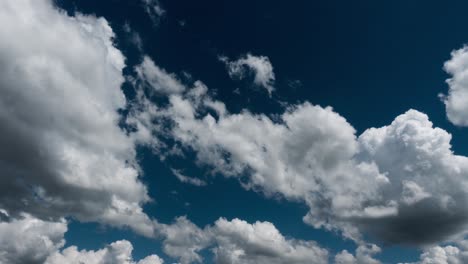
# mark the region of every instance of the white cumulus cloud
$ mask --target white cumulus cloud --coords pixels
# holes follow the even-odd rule
[[[83,263],[90,264],[162,264],[165,262],[156,255],[150,255],[139,261],[134,261],[132,256],[133,246],[129,241],[124,240],[120,240],[107,245],[105,248],[97,250],[80,250],[75,246],[71,246],[56,252],[47,258],[44,264],[79,264]]]
[[[0,98],[0,146],[0,166],[3,176],[0,180],[0,205],[13,215],[26,212],[39,217],[52,217],[73,216],[82,221],[96,221],[117,226],[130,226],[141,234],[152,235],[151,223],[140,206],[149,199],[146,188],[139,180],[139,168],[135,161],[135,140],[119,127],[120,117],[118,110],[127,107],[126,99],[120,87],[124,80],[122,70],[125,65],[123,55],[113,45],[114,34],[106,19],[78,14],[71,16],[56,8],[51,0],[5,0],[0,2],[0,41],[0,90],[2,94]]]
[[[451,55],[451,59],[444,64],[444,70],[452,76],[447,81],[449,88],[448,95],[443,95],[442,97],[445,104],[448,119],[454,124],[460,126],[468,126],[468,47],[466,47],[453,51]]]
[[[248,73],[253,73],[254,79],[253,81],[255,85],[260,86],[266,89],[270,96],[274,90],[275,76],[273,71],[273,67],[268,57],[264,56],[255,56],[249,53],[236,60],[232,61],[225,57],[220,57],[220,60],[225,63],[229,74],[231,78],[242,79],[246,77]]]

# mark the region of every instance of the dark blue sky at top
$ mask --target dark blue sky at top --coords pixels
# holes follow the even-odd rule
[[[221,1],[165,0],[159,2],[167,12],[156,27],[137,0],[55,0],[70,13],[76,11],[106,17],[117,34],[116,42],[127,58],[127,73],[131,73],[131,67],[139,63],[142,55],[131,43],[123,30],[125,22],[142,37],[144,53],[150,55],[158,65],[175,74],[190,73],[194,80],[202,80],[233,113],[245,108],[255,113],[280,114],[283,110],[278,101],[293,103],[307,101],[324,106],[330,105],[356,128],[359,134],[367,128],[387,125],[398,115],[412,108],[427,113],[436,126],[444,128],[453,135],[453,148],[457,154],[468,154],[468,138],[465,129],[456,128],[446,120],[444,105],[440,101],[438,93],[446,93],[448,76],[442,69],[443,63],[450,58],[450,52],[468,42],[468,1],[426,1],[420,0],[374,1],[293,1],[249,0]],[[221,216],[232,218],[236,217],[252,222],[258,220],[273,222],[285,236],[315,240],[333,252],[343,249],[354,249],[355,245],[337,235],[307,226],[300,219],[308,211],[304,205],[266,198],[254,192],[244,191],[236,181],[210,177],[204,169],[196,166],[192,159],[170,159],[163,163],[149,151],[142,148],[139,155],[145,174],[144,179],[155,202],[144,207],[149,214],[163,222],[170,222],[175,216],[184,215],[200,226],[210,224]],[[268,56],[273,64],[276,80],[276,91],[270,99],[264,90],[242,81],[234,81],[230,79],[223,64],[217,60],[220,54],[235,59],[246,53]],[[163,256],[159,242],[142,238],[131,233],[99,227],[93,224],[72,223],[66,240],[87,249],[118,239],[126,238],[134,242],[136,256],[158,253]],[[418,253],[415,249],[394,246],[385,249],[379,258],[389,263],[416,260]],[[187,174],[206,178],[210,184],[202,188],[182,184],[171,174],[170,167],[181,169]],[[236,88],[240,88],[241,96],[233,93]]]

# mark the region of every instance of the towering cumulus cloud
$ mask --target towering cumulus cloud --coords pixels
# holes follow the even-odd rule
[[[130,226],[138,232],[150,235],[152,231],[148,217],[142,212],[141,204],[148,200],[146,188],[138,179],[138,167],[135,161],[135,143],[118,125],[120,117],[117,111],[126,107],[126,100],[120,88],[124,79],[121,72],[124,66],[124,56],[112,44],[114,33],[105,19],[77,14],[74,18],[54,7],[51,0],[5,0],[0,2],[0,41],[0,124],[0,168],[2,175],[0,179],[0,206],[13,216],[25,212],[40,218],[59,218],[63,216],[72,216],[84,221],[96,221],[117,226]]]

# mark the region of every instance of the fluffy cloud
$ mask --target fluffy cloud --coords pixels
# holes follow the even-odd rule
[[[468,262],[468,241],[464,240],[456,244],[458,245],[452,245],[441,247],[443,246],[437,246],[426,249],[420,256],[420,261],[411,264],[462,264]]]
[[[233,61],[229,61],[227,57],[220,57],[220,60],[225,63],[228,70],[229,75],[233,78],[241,79],[245,78],[247,73],[249,72],[253,73],[254,77],[254,84],[264,87],[268,92],[270,96],[274,89],[275,76],[273,71],[273,67],[268,57],[264,56],[255,56],[250,54],[250,53],[238,59]]]
[[[48,255],[54,252],[64,245],[63,235],[67,230],[67,223],[62,219],[57,222],[44,221],[35,218],[27,214],[23,214],[18,218],[10,218],[3,209],[1,213],[7,221],[0,221],[0,263],[22,264],[29,263],[43,263]]]
[[[183,264],[187,264],[195,262],[201,263],[203,259],[199,254],[200,251],[208,247],[211,242],[211,236],[191,222],[185,217],[177,217],[175,222],[169,225],[156,223],[158,235],[163,239],[163,249],[166,254],[179,260]]]
[[[82,264],[80,263],[92,264],[162,264],[164,261],[156,255],[149,256],[139,261],[134,261],[132,257],[133,246],[129,241],[121,240],[112,243],[104,248],[95,251],[91,250],[90,251],[84,250],[79,251],[75,245],[62,250],[61,252],[56,252],[49,257],[45,262],[47,264]]]
[[[388,179],[378,171],[377,167],[371,162],[357,162],[353,158],[358,151],[358,143],[354,134],[354,129],[340,116],[330,108],[324,108],[307,103],[289,108],[281,117],[282,122],[277,123],[264,115],[255,115],[246,111],[239,114],[229,114],[221,102],[214,101],[204,93],[197,97],[176,95],[170,97],[170,106],[167,110],[167,116],[175,123],[171,136],[183,144],[196,150],[199,162],[211,165],[214,171],[229,177],[238,177],[248,174],[248,180],[242,182],[245,188],[258,190],[269,196],[280,194],[288,199],[305,201],[323,215],[332,214],[342,217],[372,216],[379,214],[393,213],[393,207],[383,204],[379,207],[373,205],[365,207],[369,200],[379,200],[378,190],[380,186],[388,183]],[[210,114],[200,115],[204,108],[215,110],[217,119]],[[316,226],[327,225],[326,220],[316,220]],[[363,189],[363,185],[369,187]]]
[[[335,256],[335,264],[380,264],[381,262],[373,258],[372,256],[380,252],[381,250],[378,246],[374,245],[370,244],[372,245],[362,245],[357,248],[356,253],[357,254],[353,255],[346,250],[344,250]]]
[[[328,263],[328,251],[317,246],[315,242],[291,239],[287,239],[278,231],[274,225],[268,222],[257,222],[250,224],[244,221],[237,219],[231,221],[221,218],[214,225],[210,230],[214,237],[216,245],[213,251],[215,255],[215,262],[219,264],[265,264],[269,263],[276,264],[286,264],[290,263],[301,264],[323,264]]]
[[[193,262],[202,263],[203,260],[199,253],[206,249],[211,249],[214,255],[214,262],[220,264],[227,264],[254,263],[258,264],[267,263],[275,263],[281,264],[292,263],[299,264],[303,263],[312,264],[322,264],[328,262],[328,251],[319,247],[315,242],[291,239],[285,238],[276,228],[272,223],[266,222],[257,222],[253,224],[237,219],[230,221],[223,218],[218,219],[212,226],[208,226],[202,229],[192,223],[184,217],[178,217],[175,222],[169,225],[161,224],[158,227],[163,238],[163,248],[166,254],[179,259],[182,264],[193,263]]]
[[[454,124],[460,126],[468,126],[468,47],[464,47],[460,49],[452,52],[452,58],[444,64],[445,71],[453,76],[447,80],[449,87],[448,96],[442,96],[445,105],[448,119]]]
[[[98,221],[117,226],[129,226],[141,233],[151,235],[152,229],[150,220],[142,211],[141,204],[149,200],[146,188],[138,179],[138,167],[135,161],[135,141],[117,125],[122,120],[117,111],[126,107],[126,100],[120,88],[124,79],[121,72],[124,66],[124,57],[113,45],[114,33],[105,19],[77,14],[74,18],[54,7],[51,0],[8,0],[0,2],[0,23],[6,26],[0,27],[0,90],[2,94],[0,98],[0,146],[0,166],[3,176],[0,180],[0,205],[13,215],[27,212],[39,217],[52,217],[73,216],[82,221]]]
[[[409,243],[420,244],[438,242],[458,233],[463,233],[468,219],[468,211],[466,207],[468,179],[468,157],[454,155],[450,145],[451,135],[442,129],[434,128],[427,115],[411,109],[406,113],[398,117],[387,127],[368,129],[359,138],[361,149],[359,158],[365,160],[371,160],[376,163],[381,171],[386,174],[391,183],[381,189],[383,200],[395,202],[398,206],[398,213],[387,217],[364,221],[366,230],[388,241],[400,243]]]
[[[288,107],[284,113],[274,119],[262,114],[253,114],[246,110],[236,114],[229,113],[224,104],[211,98],[205,86],[197,83],[194,88],[169,96],[169,106],[160,109],[161,116],[172,122],[171,129],[163,131],[160,136],[173,138],[182,145],[196,151],[198,163],[210,165],[213,171],[227,177],[238,177],[245,188],[262,192],[267,196],[279,196],[290,200],[303,201],[311,208],[304,221],[318,228],[341,231],[345,236],[362,243],[362,234],[366,234],[379,241],[421,245],[445,240],[465,230],[468,213],[464,206],[467,196],[468,157],[454,155],[450,145],[451,135],[442,129],[434,128],[427,115],[412,109],[399,116],[389,126],[368,129],[361,136],[356,137],[354,128],[341,116],[329,107],[321,107],[305,103]]]

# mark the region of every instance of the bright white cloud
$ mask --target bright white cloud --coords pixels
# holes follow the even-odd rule
[[[378,246],[370,244],[372,245],[362,245],[357,248],[355,256],[346,250],[342,251],[335,256],[334,263],[337,264],[381,264],[381,262],[373,258],[372,256],[380,252],[382,250]]]
[[[138,167],[135,161],[135,142],[118,125],[121,117],[116,111],[126,107],[126,100],[120,88],[123,81],[122,70],[124,66],[124,57],[113,45],[114,33],[105,19],[78,14],[72,17],[54,7],[51,0],[6,0],[0,2],[0,41],[0,90],[2,94],[0,98],[0,146],[0,167],[4,176],[0,180],[0,205],[13,215],[23,211],[41,217],[59,217],[71,215],[82,221],[97,221],[117,226],[131,226],[134,230],[147,235],[152,235],[151,222],[142,211],[141,204],[149,200],[146,188],[138,179]]]
[[[219,264],[285,264],[293,263],[296,264],[324,264],[328,263],[328,254],[327,250],[319,247],[315,242],[291,239],[285,238],[276,228],[272,223],[266,222],[257,222],[250,224],[242,220],[234,219],[231,221],[221,218],[215,222],[214,226],[210,230],[214,236],[215,244],[213,251],[215,255],[215,262]]]
[[[460,49],[453,51],[451,55],[451,59],[444,64],[444,70],[452,76],[447,81],[449,87],[448,96],[442,96],[445,105],[448,119],[454,124],[460,126],[468,126],[468,47],[464,47]]]
[[[45,262],[47,264],[79,264],[83,263],[90,264],[157,264],[162,264],[165,262],[156,255],[150,255],[139,261],[134,261],[132,256],[133,246],[129,241],[121,240],[112,243],[104,248],[97,250],[80,250],[75,246],[68,247],[59,252],[58,251],[51,255]]]
[[[225,63],[229,74],[231,78],[242,79],[246,77],[249,72],[253,73],[254,77],[254,84],[262,87],[266,89],[270,96],[274,89],[275,75],[273,71],[273,67],[268,57],[264,56],[255,56],[250,53],[244,56],[243,56],[238,59],[233,61],[229,61],[227,57],[220,57],[220,60]]]
[[[454,245],[442,246],[437,246],[431,247],[427,249],[422,253],[420,257],[420,261],[411,264],[461,264],[468,263],[468,241],[464,240]]]
[[[303,263],[312,264],[323,264],[328,263],[328,253],[326,249],[320,248],[314,241],[309,241],[290,239],[285,238],[276,228],[272,223],[266,222],[257,222],[250,224],[242,220],[236,219],[229,221],[223,218],[218,219],[214,224],[201,229],[184,217],[180,217],[173,223],[169,225],[159,224],[158,228],[161,232],[163,239],[163,248],[166,254],[179,259],[182,264],[195,263],[203,263],[200,252],[210,248],[214,255],[214,262],[220,264],[247,264],[252,263],[259,264],[266,263],[283,264],[290,263],[299,264]]]
[[[57,222],[50,222],[37,219],[27,214],[23,214],[18,218],[8,219],[8,221],[0,221],[0,263],[20,264],[27,263],[43,263],[49,254],[54,252],[64,245],[63,235],[67,230],[67,223],[62,219]]]

